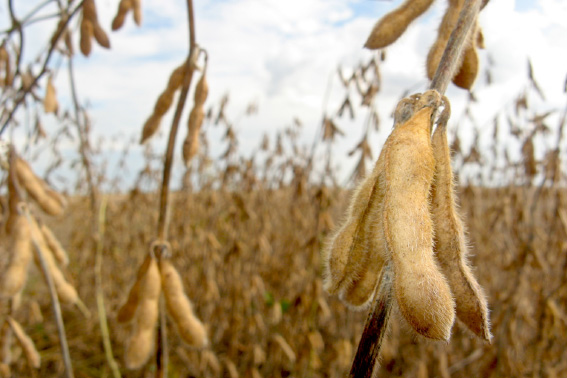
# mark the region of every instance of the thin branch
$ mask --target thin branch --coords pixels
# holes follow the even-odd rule
[[[380,351],[386,332],[392,306],[392,273],[390,265],[386,266],[379,282],[381,282],[380,287],[377,292],[372,310],[369,314],[350,372],[349,377],[354,378],[371,378],[378,361]]]
[[[52,40],[56,41],[49,49],[41,70],[39,74],[35,76],[34,80],[28,88],[22,88],[20,96],[15,100],[15,103],[12,109],[8,114],[7,119],[3,123],[0,129],[0,135],[2,135],[4,131],[14,116],[19,107],[20,107],[29,93],[47,71],[47,67],[50,61],[51,56],[56,49],[57,42],[62,35],[65,30],[65,27],[61,27],[56,33],[55,38]],[[80,1],[80,2],[70,14],[66,21],[65,26],[68,24],[73,17],[82,7],[84,1]]]
[[[55,318],[59,337],[62,355],[65,368],[66,378],[74,378],[72,363],[69,351],[62,314],[59,301],[51,274],[43,255],[44,251],[42,251],[40,246],[33,233],[31,236],[33,245],[45,280],[47,284],[51,300],[53,313]],[[26,217],[30,227],[32,227],[32,220],[27,207],[24,206],[21,210]]]
[[[430,86],[430,89],[435,89],[442,95],[444,95],[450,82],[454,76],[462,51],[466,43],[466,39],[476,19],[481,6],[482,0],[466,0],[460,13],[458,22],[450,37]]]
[[[193,5],[192,0],[187,0],[189,36],[189,48],[188,57],[186,62],[187,68],[184,74],[183,83],[171,127],[166,151],[160,196],[159,215],[157,229],[158,239],[163,241],[167,240],[169,206],[168,202],[171,171],[173,163],[173,154],[178,128],[193,76],[194,68],[194,63],[193,58],[198,48],[196,43],[195,28]],[[166,315],[163,300],[160,300],[160,318],[158,326],[157,345],[157,363],[156,378],[162,378],[167,375],[169,358],[166,327]],[[159,258],[162,259],[162,254],[159,254]]]

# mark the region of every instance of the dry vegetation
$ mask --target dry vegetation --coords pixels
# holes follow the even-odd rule
[[[56,157],[60,134],[77,133],[81,159],[75,167],[86,183],[86,194],[62,196],[34,174],[28,164],[12,152],[3,181],[0,256],[0,377],[32,376],[47,377],[62,376],[66,370],[65,347],[60,344],[63,319],[74,377],[152,377],[158,372],[164,346],[169,353],[168,377],[344,377],[350,370],[367,314],[351,309],[369,301],[378,279],[363,275],[359,265],[348,268],[358,272],[352,281],[372,283],[350,292],[337,283],[348,306],[323,290],[334,282],[324,281],[324,258],[321,254],[346,212],[356,218],[363,210],[349,205],[350,190],[340,186],[331,159],[343,116],[368,113],[361,140],[350,153],[361,156],[352,174],[352,182],[362,182],[373,155],[369,136],[379,128],[376,100],[380,91],[381,56],[353,68],[349,77],[339,68],[338,77],[347,96],[333,115],[324,114],[318,138],[309,149],[299,143],[302,126],[298,120],[271,140],[266,136],[252,154],[240,153],[235,126],[226,116],[227,97],[205,112],[206,87],[204,66],[196,89],[183,152],[187,165],[181,189],[170,194],[168,227],[156,233],[156,224],[163,224],[162,195],[146,189],[162,186],[161,167],[162,155],[146,147],[146,166],[128,193],[99,194],[98,187],[113,180],[92,163],[88,117],[75,98],[75,115],[59,114],[63,131],[48,138]],[[395,306],[382,347],[378,376],[435,377],[566,376],[567,372],[567,195],[561,150],[567,108],[539,113],[531,101],[544,99],[530,64],[525,90],[494,119],[491,144],[480,144],[480,129],[470,111],[474,95],[462,118],[475,129],[474,145],[462,149],[459,132],[451,134],[453,173],[458,179],[457,197],[469,240],[469,264],[465,263],[463,243],[455,260],[442,248],[452,236],[436,232],[436,252],[447,257],[441,264],[445,274],[455,267],[463,274],[448,280],[453,291],[462,278],[475,287],[471,301],[480,301],[469,266],[485,293],[490,311],[492,344],[474,337],[467,327],[488,340],[485,312],[476,311],[480,319],[462,316],[461,296],[455,298],[457,318],[449,343],[433,342],[417,334],[407,322],[402,302]],[[173,93],[179,90],[186,95],[198,58],[193,43],[186,62],[174,71],[143,131],[143,141],[155,132],[164,113],[173,105]],[[91,50],[91,37],[105,46],[93,1],[84,2],[89,7],[81,22],[81,47],[86,56]],[[24,73],[15,72],[15,97],[3,96],[3,108],[17,110],[19,100],[36,90]],[[141,23],[140,1],[122,0],[112,29],[118,29],[131,9],[137,24]],[[208,148],[210,128],[222,128],[227,150],[215,160]],[[66,42],[61,53],[72,57],[72,46],[67,42],[66,19],[79,11],[71,3],[57,29],[55,41]],[[59,112],[50,75],[42,105],[46,112]],[[437,180],[434,195],[452,197],[450,169],[443,180]],[[444,210],[435,196],[431,210],[435,225]],[[464,234],[451,198],[451,227]],[[355,191],[354,198],[370,191],[367,183]],[[11,70],[4,63],[5,94]],[[403,29],[418,15],[404,15]],[[3,112],[2,121],[9,125],[13,113]],[[60,162],[54,162],[46,174],[47,178]],[[437,132],[433,142],[444,146]],[[422,189],[423,201],[427,201],[428,188]],[[447,338],[448,323],[439,338]],[[40,124],[33,138],[42,137]],[[549,119],[558,120],[558,125],[549,126]]]

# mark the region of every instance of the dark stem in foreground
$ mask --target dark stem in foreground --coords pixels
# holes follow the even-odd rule
[[[189,35],[189,51],[186,63],[187,67],[184,74],[183,83],[171,127],[165,157],[162,185],[160,194],[159,215],[157,229],[158,238],[161,243],[167,240],[169,204],[168,203],[170,178],[173,161],[173,154],[176,137],[181,117],[191,83],[194,70],[194,58],[198,48],[196,43],[193,6],[192,0],[187,0]],[[160,317],[158,325],[158,331],[156,343],[157,347],[156,366],[156,378],[162,378],[167,376],[169,355],[166,328],[166,320],[165,307],[162,299],[160,302]],[[160,259],[163,257],[161,252],[157,257]]]
[[[390,275],[394,273],[387,267],[380,281],[381,285],[366,322],[365,327],[350,372],[350,377],[360,377],[371,378],[378,361],[383,339],[388,327],[388,322],[393,300]],[[430,85],[430,89],[435,89],[443,96],[453,77],[468,35],[475,21],[483,0],[466,0],[460,13],[458,22],[450,37],[436,72]]]

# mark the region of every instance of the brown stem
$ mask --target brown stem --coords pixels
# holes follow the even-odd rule
[[[385,268],[380,280],[381,283],[376,295],[371,312],[369,314],[350,372],[349,377],[354,378],[364,377],[365,378],[371,378],[379,357],[380,350],[385,336],[392,306],[392,273],[391,268],[388,264]]]
[[[189,36],[189,51],[186,63],[187,67],[184,74],[183,83],[177,105],[169,135],[165,158],[162,184],[160,194],[159,215],[157,229],[158,239],[163,241],[167,240],[169,205],[168,207],[169,188],[172,165],[173,165],[173,154],[176,137],[181,117],[191,83],[194,70],[194,63],[192,60],[193,55],[197,47],[196,43],[195,28],[193,5],[192,0],[187,0]],[[157,346],[156,377],[161,378],[167,376],[168,366],[168,346],[166,328],[166,316],[163,301],[160,301],[160,318],[158,326]],[[160,253],[159,258],[162,257]]]
[[[65,374],[66,378],[74,378],[74,376],[71,359],[69,351],[63,319],[59,301],[51,274],[43,255],[44,251],[42,251],[40,246],[32,232],[32,243],[42,272],[47,284],[52,304],[52,308],[56,322],[60,343],[63,360],[65,368]],[[28,210],[25,206],[22,210],[27,219],[30,227],[32,227],[32,220]]]
[[[482,1],[483,0],[465,0],[465,2],[459,16],[457,24],[450,37],[430,86],[430,89],[436,89],[442,96],[445,92],[450,82],[454,76],[460,56],[465,45],[466,39],[477,17]]]

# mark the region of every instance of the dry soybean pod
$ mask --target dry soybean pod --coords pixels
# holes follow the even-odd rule
[[[442,56],[451,34],[457,23],[462,6],[463,6],[464,0],[448,0],[448,7],[439,27],[437,39],[430,49],[427,58],[426,65],[428,77],[431,81],[436,71]],[[458,58],[462,60],[462,56]],[[459,63],[456,67],[460,67]]]
[[[487,341],[491,339],[487,301],[482,289],[474,277],[466,259],[468,251],[463,222],[458,212],[454,190],[454,181],[452,172],[449,147],[446,132],[446,126],[450,111],[447,100],[446,106],[432,138],[432,143],[435,160],[435,177],[431,195],[432,201],[432,216],[435,226],[435,244],[436,258],[448,280],[456,301],[456,313],[458,318],[473,332],[479,337]]]
[[[193,156],[197,154],[199,147],[199,135],[202,124],[205,117],[204,104],[208,95],[208,85],[206,79],[206,68],[205,68],[201,77],[195,88],[194,99],[194,106],[190,113],[188,124],[188,133],[184,141],[182,149],[183,158],[186,165],[188,166]]]
[[[475,29],[471,31],[471,35],[469,37],[469,44],[464,51],[461,65],[456,75],[453,77],[452,82],[458,87],[469,90],[471,89],[478,74],[479,68],[479,60],[477,50],[477,43],[479,32],[478,24]]]
[[[135,321],[133,333],[128,342],[125,352],[125,364],[128,369],[135,369],[139,368],[147,362],[151,353],[155,338],[155,328],[159,313],[159,300],[161,289],[161,282],[159,269],[155,259],[151,258],[146,272],[145,272],[139,292],[139,302],[138,307],[135,313]]]
[[[118,10],[117,13],[112,22],[111,28],[114,32],[122,27],[126,16],[130,9],[134,6],[133,1],[134,0],[121,0],[119,4]]]
[[[394,291],[400,311],[409,324],[420,334],[433,339],[448,340],[455,317],[454,302],[448,283],[434,260],[433,251],[433,227],[429,207],[429,192],[433,178],[435,165],[430,136],[433,114],[440,99],[437,91],[431,90],[422,95],[417,105],[415,114],[406,122],[395,127],[384,148],[384,196],[383,227],[389,260],[393,263],[394,273]]]
[[[425,12],[432,4],[434,0],[406,0],[403,4],[380,19],[374,27],[367,40],[364,46],[369,49],[378,49],[383,48],[393,43],[404,33],[407,28],[414,20]]]
[[[40,206],[47,214],[56,216],[61,215],[66,205],[65,199],[60,195],[48,187],[44,181],[35,175],[28,163],[18,157],[15,160],[15,171],[19,184],[23,186],[26,191]]]
[[[175,92],[181,85],[183,80],[186,64],[184,63],[178,67],[171,73],[166,89],[159,96],[154,107],[154,111],[146,121],[143,127],[140,143],[142,144],[157,132],[163,115],[168,111],[171,106]]]
[[[45,241],[50,250],[53,254],[59,264],[66,266],[69,264],[69,259],[68,255],[66,251],[62,246],[59,241],[53,233],[44,222],[41,226],[41,231]]]
[[[40,252],[48,268],[52,278],[59,300],[64,303],[74,304],[78,304],[79,298],[76,290],[65,278],[58,266],[52,253],[49,252],[49,248],[36,220],[31,217],[30,216],[31,222],[28,222],[33,240],[36,242]],[[34,254],[34,260],[37,266],[41,269],[41,265],[36,254]]]
[[[381,219],[377,218],[382,211],[383,191],[380,187],[380,178],[383,174],[384,166],[382,153],[371,174],[366,177],[356,188],[352,197],[347,214],[347,219],[345,223],[332,238],[323,251],[323,256],[325,271],[325,289],[331,293],[340,292],[341,299],[351,305],[364,307],[372,298],[379,273],[385,261],[385,257],[383,234],[381,230]],[[413,109],[414,98],[402,99],[403,109]],[[408,119],[410,114],[402,114]]]
[[[27,280],[28,269],[32,256],[30,231],[29,226],[25,217],[21,215],[17,215],[14,219],[13,226],[10,235],[10,243],[11,255],[9,264],[6,269],[2,274],[0,280],[0,297],[5,298],[11,298],[22,290]]]
[[[7,319],[14,334],[23,351],[30,366],[36,369],[40,367],[41,362],[41,358],[32,340],[25,332],[19,323],[12,318],[13,317],[8,316]]]
[[[203,324],[194,314],[192,304],[184,292],[182,280],[178,272],[169,260],[162,259],[159,265],[164,296],[167,309],[177,327],[180,335],[185,342],[194,347],[202,348],[208,346],[208,340],[206,330]]]
[[[152,260],[151,256],[147,255],[145,259],[138,270],[136,280],[134,284],[131,288],[129,292],[127,300],[118,311],[117,320],[120,323],[125,323],[131,321],[133,318],[139,303],[140,297],[140,290],[143,283],[144,277],[149,267]]]

